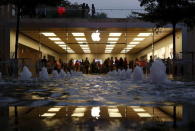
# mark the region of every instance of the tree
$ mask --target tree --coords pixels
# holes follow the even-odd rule
[[[21,17],[23,14],[27,14],[32,15],[33,13],[33,12],[38,5],[55,6],[59,5],[65,0],[1,0],[0,2],[0,6],[3,5],[14,5],[15,7],[17,18],[16,16],[17,20],[16,29],[16,33],[15,50],[15,59],[17,59],[18,45],[19,31],[20,25],[20,21]]]
[[[179,23],[183,23],[187,25],[188,26],[193,27],[195,18],[195,15],[192,13],[195,11],[194,4],[193,4],[188,0],[139,0],[140,2],[140,6],[145,8],[145,12],[147,13],[143,13],[133,12],[138,15],[138,18],[144,20],[144,21],[148,21],[154,23],[156,23],[157,27],[161,27],[167,24],[172,24],[173,30],[172,32],[173,36],[173,59],[176,59],[176,38],[175,40],[176,32],[176,25]]]

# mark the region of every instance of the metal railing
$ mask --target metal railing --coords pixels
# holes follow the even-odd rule
[[[83,10],[79,8],[77,9],[72,8],[58,7],[52,8],[46,7],[48,8],[37,8],[34,10],[23,10],[22,13],[23,14],[22,17],[24,18],[28,17],[26,18],[83,18],[87,19],[92,18],[100,19],[105,18],[129,18],[134,17],[137,15],[132,12],[137,12],[141,13],[146,12],[142,9],[96,9],[95,13],[93,14],[91,10],[87,11],[88,10]],[[12,15],[15,16],[15,14]]]

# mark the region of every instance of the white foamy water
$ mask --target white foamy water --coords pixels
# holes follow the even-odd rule
[[[52,72],[52,76],[54,79],[58,79],[59,78],[59,74],[58,74],[57,70],[53,70]]]
[[[168,83],[171,81],[168,81],[166,73],[166,67],[164,63],[163,64],[162,60],[159,59],[155,60],[152,64],[152,65],[150,69],[150,78],[152,83],[160,84],[163,83]]]
[[[143,70],[140,66],[136,66],[133,72],[133,80],[136,81],[142,81],[144,76]]]
[[[48,74],[47,68],[43,67],[39,73],[39,79],[44,80],[48,80],[49,79],[49,75]]]
[[[32,74],[28,68],[29,67],[24,66],[22,71],[19,75],[19,79],[22,80],[30,80],[32,76]]]
[[[66,76],[66,74],[63,69],[61,69],[59,74],[59,78],[62,79],[64,79]]]
[[[52,102],[56,103],[56,105],[91,105],[95,106],[104,105],[120,105],[143,104],[159,104],[168,102],[172,102],[183,103],[183,102],[190,103],[194,101],[195,97],[195,82],[187,82],[173,81],[170,83],[153,84],[150,80],[144,79],[137,81],[133,79],[122,79],[118,77],[117,73],[123,73],[122,72],[113,72],[113,76],[107,75],[84,75],[80,76],[76,75],[72,75],[68,78],[64,79],[57,79],[49,81],[44,82],[40,81],[36,88],[26,88],[25,82],[20,82],[20,90],[23,86],[26,90],[22,95],[25,100],[26,96],[36,94],[37,98],[44,98],[49,100],[43,101],[39,101],[31,104],[33,106],[37,106],[46,105]],[[6,93],[4,94],[2,90],[0,98],[1,99],[8,97]],[[10,90],[15,89],[14,81],[12,86],[10,86]],[[13,97],[17,91],[13,90]],[[22,102],[23,98],[20,98],[19,102]],[[6,85],[5,89],[6,91],[8,87]],[[17,100],[16,96],[16,98],[10,97]]]

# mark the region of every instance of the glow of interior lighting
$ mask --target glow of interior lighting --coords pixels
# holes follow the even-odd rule
[[[54,108],[51,108],[47,111],[50,112],[57,112],[62,108],[56,108],[58,107]]]
[[[48,38],[53,41],[58,41],[62,39],[55,37],[54,37],[52,37]]]
[[[74,112],[76,113],[81,112],[85,112],[86,110],[87,109],[83,107],[79,107],[75,109]]]
[[[111,108],[115,108],[116,110],[117,106],[108,106],[109,110]]]
[[[140,33],[136,36],[146,36],[146,37],[151,35],[153,33]]]
[[[106,49],[108,47],[114,47],[116,45],[106,45]]]
[[[100,107],[93,107],[91,110],[91,116],[96,118],[97,120],[100,116]]]
[[[122,117],[121,113],[109,113],[109,117]]]
[[[78,41],[86,41],[86,38],[74,38]]]
[[[141,42],[131,42],[128,44],[136,45],[140,43]]]
[[[107,43],[113,44],[116,44],[118,42],[115,41],[111,41]]]
[[[70,116],[75,117],[83,117],[84,115],[84,113],[74,113]]]
[[[92,51],[88,50],[83,50],[84,53],[90,53]]]
[[[146,38],[134,38],[133,41],[142,41]]]
[[[140,106],[129,106],[132,108],[140,108]]]
[[[126,47],[125,50],[133,49],[132,48],[132,47]]]
[[[45,113],[40,116],[42,117],[52,117],[56,115],[56,113]]]
[[[127,47],[131,47],[132,48],[136,46],[137,45],[127,45]]]
[[[118,38],[108,38],[108,41],[118,41],[120,39]]]
[[[111,113],[116,113],[120,111],[116,108],[117,109],[112,108],[114,109],[108,109],[108,112]]]
[[[85,36],[84,33],[72,33],[73,36]]]
[[[151,117],[153,116],[148,113],[137,113],[139,117]]]
[[[82,50],[90,50],[88,47],[84,48],[86,47],[82,48]]]
[[[73,51],[66,51],[69,53],[76,53]]]
[[[66,43],[61,41],[57,41],[54,43],[61,45],[61,44],[65,44]]]
[[[88,45],[80,45],[80,47],[88,47]]]
[[[97,32],[92,33],[91,36],[92,40],[95,41],[100,41],[101,37],[100,39],[100,34],[98,30],[95,31]]]
[[[146,111],[142,108],[134,108],[132,109],[136,112],[144,112]]]
[[[56,36],[56,34],[51,32],[42,32],[44,33],[40,33],[43,34],[45,36]]]
[[[84,41],[83,42],[81,41],[77,43],[82,44],[88,43]]]
[[[112,47],[106,47],[105,51],[106,50],[112,50],[114,48]]]
[[[67,45],[58,45],[61,47],[67,47]]]
[[[109,36],[119,36],[117,37],[121,36],[122,33],[109,33]]]

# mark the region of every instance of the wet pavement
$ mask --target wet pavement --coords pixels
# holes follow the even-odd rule
[[[128,78],[124,79],[114,78],[107,75],[83,75],[79,76],[74,76],[64,79],[52,79],[48,81],[32,80],[28,81],[8,80],[0,81],[0,126],[2,130],[42,130],[68,130],[72,131],[83,130],[107,130],[109,131],[128,130],[189,130],[195,126],[194,122],[195,116],[194,112],[195,98],[195,83],[191,82],[171,81],[171,83],[158,85],[153,84],[147,79],[136,82]]]

